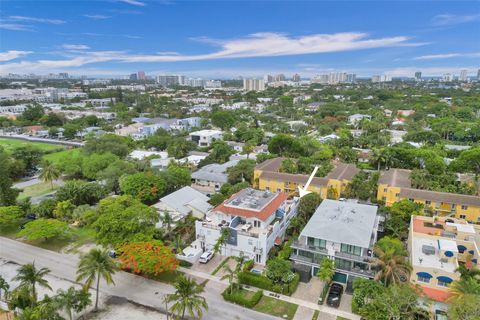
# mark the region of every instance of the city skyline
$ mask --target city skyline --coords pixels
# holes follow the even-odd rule
[[[393,77],[412,77],[419,70],[423,77],[441,76],[445,73],[460,75],[461,70],[466,70],[469,77],[477,75],[480,58],[480,42],[477,37],[480,26],[480,10],[478,2],[439,2],[433,9],[429,2],[402,3],[366,2],[304,2],[300,7],[291,2],[260,2],[238,1],[234,2],[140,1],[97,1],[74,3],[49,2],[35,3],[20,1],[5,2],[0,15],[0,75],[11,73],[25,74],[32,73],[42,74],[65,72],[70,74],[103,77],[122,77],[138,70],[144,70],[147,75],[176,74],[208,78],[260,77],[266,74],[285,74],[288,78],[297,73],[306,78],[332,72],[354,73],[361,77],[369,77],[376,74],[387,74]]]

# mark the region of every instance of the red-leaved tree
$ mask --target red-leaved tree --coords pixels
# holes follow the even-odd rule
[[[121,254],[119,258],[122,268],[127,270],[131,270],[135,273],[140,274],[138,273],[149,275],[158,275],[164,272],[175,270],[178,265],[178,261],[172,251],[168,247],[163,245],[161,241],[150,241],[146,242],[135,242],[123,245],[120,249]]]

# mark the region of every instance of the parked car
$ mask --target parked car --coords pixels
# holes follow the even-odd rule
[[[328,306],[338,308],[340,304],[342,294],[344,289],[343,286],[337,283],[333,283],[330,288],[327,298],[327,304]]]
[[[200,257],[199,262],[202,263],[207,263],[213,258],[214,254],[212,251],[205,251]]]

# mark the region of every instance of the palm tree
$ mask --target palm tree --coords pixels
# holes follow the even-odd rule
[[[187,311],[191,318],[196,318],[196,314],[201,319],[203,314],[203,309],[208,310],[208,305],[205,298],[199,295],[204,292],[204,287],[198,284],[194,279],[188,278],[181,274],[174,285],[175,291],[173,294],[166,295],[169,302],[176,302],[172,305],[171,310],[183,319],[185,318],[185,314]]]
[[[465,280],[471,278],[477,279],[480,280],[480,269],[476,268],[470,268],[464,267],[466,266],[462,264],[454,271],[460,273],[460,277]]]
[[[320,260],[319,266],[320,266],[317,276],[327,285],[330,283],[335,273],[335,261],[331,259],[325,257]]]
[[[59,289],[54,299],[58,307],[64,309],[67,313],[70,320],[74,319],[73,318],[73,312],[80,312],[86,308],[91,302],[90,297],[90,293],[85,290],[77,290],[72,286],[67,290]]]
[[[226,245],[228,242],[230,235],[230,228],[228,227],[221,229],[220,235],[217,239],[214,245],[213,250],[214,253],[220,253],[222,246]]]
[[[6,299],[7,299],[8,291],[10,288],[10,287],[7,281],[1,276],[0,277],[0,300],[2,300],[2,290],[3,290],[5,298]]]
[[[235,289],[240,288],[240,282],[238,276],[240,272],[241,272],[246,259],[243,255],[239,257],[235,257],[235,261],[236,259],[237,263],[234,269],[233,269],[227,264],[224,265],[223,268],[226,273],[221,279],[221,280],[228,279],[230,287],[230,294],[232,294],[234,290]],[[235,278],[236,279],[236,283],[234,285],[234,283]]]
[[[235,276],[235,270],[231,268],[228,264],[225,264],[223,267],[225,274],[221,279],[221,280],[228,279],[229,285],[229,289],[231,295],[233,292],[234,287],[233,283]]]
[[[180,253],[182,251],[183,243],[180,233],[177,233],[174,239],[173,244],[174,250],[175,248],[175,253]]]
[[[394,250],[389,250],[385,251],[378,247],[374,247],[374,251],[377,257],[374,261],[370,263],[371,266],[379,269],[379,272],[375,275],[375,280],[379,280],[383,281],[384,285],[387,286],[391,284],[398,284],[407,281],[411,272],[412,268],[406,260],[404,256],[399,255],[395,255]]]
[[[17,274],[12,280],[20,282],[20,286],[24,286],[28,287],[31,291],[32,300],[35,304],[37,301],[37,294],[36,287],[37,283],[40,287],[43,287],[52,290],[47,281],[44,277],[51,271],[47,268],[36,269],[34,262],[30,264],[26,264],[22,266],[18,269]]]
[[[381,167],[381,164],[386,162],[386,155],[384,150],[382,149],[373,149],[371,156],[370,156],[372,161],[375,163],[377,163],[377,171],[380,171]]]
[[[53,189],[53,181],[58,179],[61,175],[60,171],[58,169],[53,163],[46,161],[45,161],[42,169],[40,173],[39,178],[45,182],[50,182],[51,186],[51,189]]]
[[[160,216],[160,220],[162,223],[162,225],[165,225],[167,229],[167,230],[169,234],[171,230],[171,226],[174,221],[172,215],[168,212],[170,211],[164,210],[162,216]]]
[[[451,284],[449,288],[450,295],[449,301],[464,301],[467,295],[480,295],[480,281],[479,281],[472,277],[473,278],[468,278],[462,279],[455,281]]]
[[[98,300],[100,280],[102,277],[107,284],[114,284],[112,277],[114,273],[118,270],[118,267],[114,260],[110,257],[108,251],[94,248],[84,256],[80,260],[77,271],[77,281],[85,280],[85,288],[87,291],[96,280],[96,298],[94,311],[98,310]]]

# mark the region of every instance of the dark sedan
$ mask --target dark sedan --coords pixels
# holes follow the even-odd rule
[[[343,286],[337,283],[333,283],[330,288],[327,298],[327,304],[328,306],[338,308],[340,304],[341,298],[343,291]]]

